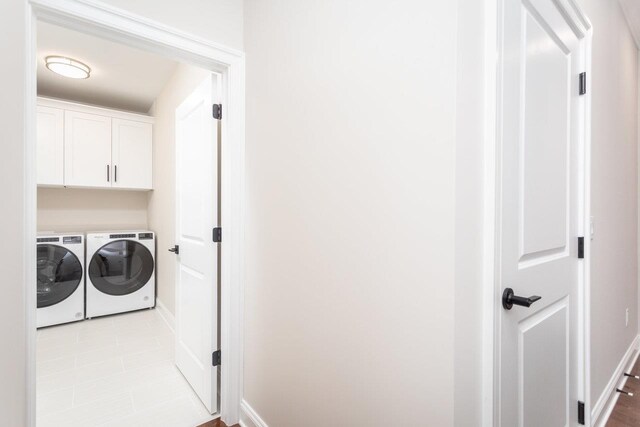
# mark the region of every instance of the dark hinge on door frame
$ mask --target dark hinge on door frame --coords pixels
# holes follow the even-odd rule
[[[220,366],[221,364],[221,350],[218,350],[212,353],[212,366]]]
[[[583,259],[584,257],[584,237],[578,237],[578,257],[579,259]]]
[[[222,240],[222,231],[221,227],[214,227],[212,233],[212,238],[213,242],[220,243]]]
[[[585,407],[584,402],[580,401],[578,401],[578,423],[581,425],[585,425]]]
[[[586,72],[583,72],[579,74],[579,95],[583,95],[586,94]]]
[[[212,109],[212,114],[214,119],[221,120],[222,116],[222,105],[220,104],[213,104]]]

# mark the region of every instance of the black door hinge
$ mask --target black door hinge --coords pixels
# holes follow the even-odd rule
[[[583,95],[586,94],[586,72],[583,72],[579,74],[579,95]]]
[[[578,257],[579,259],[583,259],[584,257],[584,237],[578,237]]]
[[[221,364],[221,350],[218,350],[212,353],[212,366],[220,366]]]
[[[585,407],[584,402],[580,401],[578,401],[578,423],[581,425],[585,425]]]
[[[212,109],[213,117],[214,119],[221,120],[222,118],[222,105],[220,104],[213,104]]]
[[[213,228],[212,234],[212,238],[213,242],[215,242],[220,243],[222,240],[222,231],[221,227],[215,227],[217,228]]]

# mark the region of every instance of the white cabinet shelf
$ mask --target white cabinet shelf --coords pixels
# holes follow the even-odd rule
[[[38,98],[38,185],[93,188],[144,190],[152,190],[152,137],[153,117],[44,98]]]

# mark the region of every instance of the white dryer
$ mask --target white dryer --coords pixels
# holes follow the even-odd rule
[[[113,232],[87,233],[87,254],[86,317],[89,318],[155,307],[155,236],[153,232],[147,231],[119,231]]]
[[[84,319],[85,289],[84,264],[84,256],[85,248],[84,235],[80,233],[66,234],[58,234],[38,235],[37,240],[37,310],[36,323],[37,327],[42,327],[71,322]]]

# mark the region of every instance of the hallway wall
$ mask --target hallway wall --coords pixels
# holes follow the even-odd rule
[[[451,426],[453,422],[454,318],[454,225],[457,2],[408,2],[327,0],[319,2],[249,0],[245,2],[245,46],[247,57],[247,192],[244,397],[270,427],[345,425]]]
[[[140,0],[100,0],[106,3],[134,14],[140,15],[184,32],[198,36],[205,40],[218,43],[241,51],[243,47],[243,0],[197,0],[175,1]]]
[[[592,92],[592,210],[595,234],[592,242],[591,269],[591,400],[594,405],[638,332],[638,252],[637,248],[638,198],[637,122],[638,116],[638,52],[618,2],[609,0],[581,0],[593,25],[592,73],[589,80]],[[629,326],[625,327],[625,308],[630,310]]]

